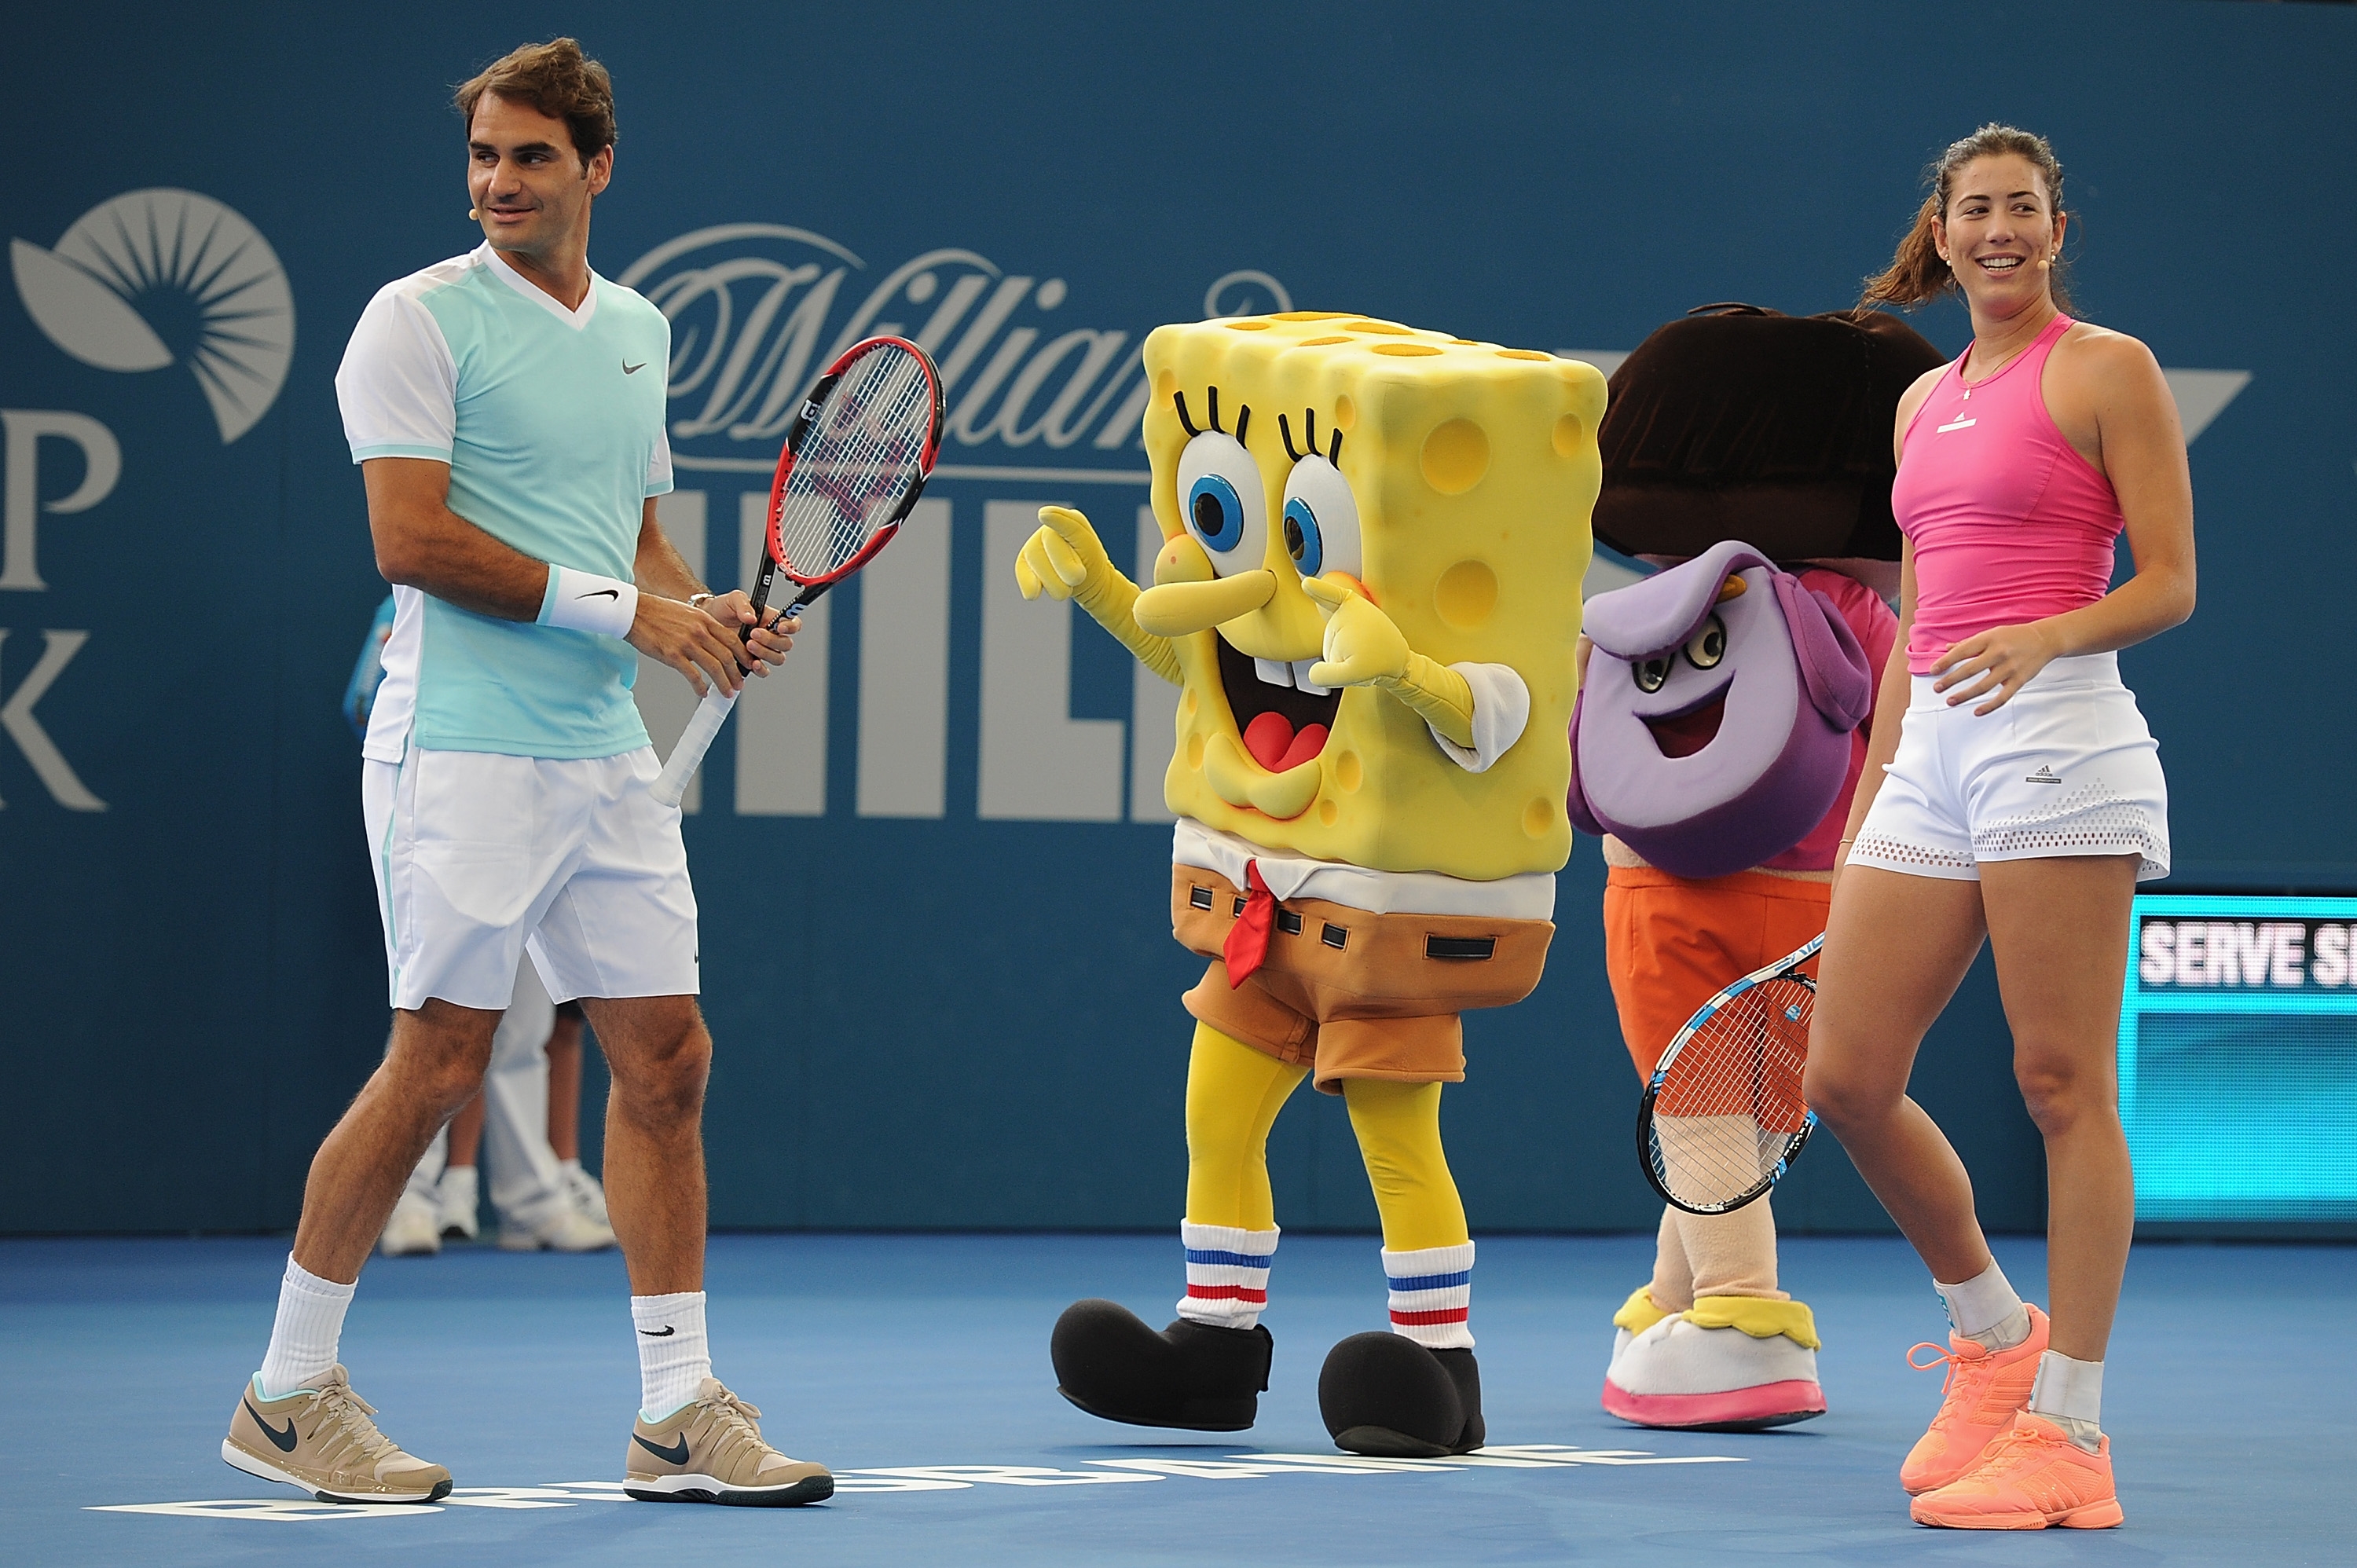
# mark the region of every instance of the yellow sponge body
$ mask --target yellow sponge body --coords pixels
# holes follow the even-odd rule
[[[1577,691],[1574,657],[1601,467],[1595,435],[1607,401],[1602,373],[1584,363],[1340,313],[1292,313],[1161,327],[1147,338],[1143,357],[1154,390],[1144,420],[1155,513],[1167,540],[1184,533],[1176,469],[1190,437],[1178,409],[1182,396],[1198,430],[1206,428],[1216,387],[1221,429],[1238,430],[1265,485],[1275,597],[1219,627],[1171,638],[1184,680],[1165,799],[1173,811],[1270,848],[1391,872],[1432,871],[1480,881],[1561,868],[1569,855],[1567,727]],[[1257,658],[1316,659],[1322,621],[1304,593],[1278,526],[1287,477],[1313,429],[1319,455],[1342,433],[1338,464],[1360,510],[1363,588],[1417,652],[1439,663],[1507,664],[1527,683],[1532,707],[1522,736],[1486,772],[1470,773],[1443,753],[1423,719],[1398,698],[1370,684],[1344,688],[1307,804],[1286,819],[1232,802],[1252,781],[1255,799],[1290,809],[1308,778],[1280,789],[1243,747],[1219,676],[1216,637]]]

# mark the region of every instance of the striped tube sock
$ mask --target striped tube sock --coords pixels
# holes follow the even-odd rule
[[[1266,1285],[1271,1261],[1280,1235],[1278,1228],[1259,1230],[1181,1222],[1181,1239],[1185,1249],[1187,1294],[1176,1308],[1182,1318],[1206,1326],[1241,1329],[1255,1327],[1266,1303]]]
[[[1389,1285],[1389,1308],[1393,1330],[1431,1349],[1470,1348],[1476,1344],[1469,1327],[1470,1281],[1476,1249],[1470,1240],[1456,1246],[1399,1251],[1385,1250],[1380,1253]]]

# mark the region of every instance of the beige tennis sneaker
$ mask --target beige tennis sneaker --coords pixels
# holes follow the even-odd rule
[[[792,1506],[822,1501],[834,1494],[834,1478],[823,1466],[791,1459],[761,1441],[758,1408],[734,1395],[716,1379],[708,1377],[700,1384],[696,1399],[655,1424],[637,1419],[626,1462],[625,1494],[639,1500],[700,1502],[756,1506]]]
[[[453,1483],[448,1470],[404,1453],[369,1420],[375,1411],[350,1390],[345,1368],[337,1364],[315,1387],[267,1401],[251,1380],[243,1391],[221,1449],[224,1461],[242,1472],[297,1487],[323,1502],[432,1503],[448,1494]]]

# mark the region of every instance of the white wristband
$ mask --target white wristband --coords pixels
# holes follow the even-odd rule
[[[537,624],[620,638],[627,637],[634,619],[640,592],[632,584],[552,564],[548,585]]]

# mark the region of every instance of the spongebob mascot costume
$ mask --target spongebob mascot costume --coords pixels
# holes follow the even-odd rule
[[[1571,849],[1566,806],[1581,582],[1589,561],[1605,380],[1587,364],[1342,314],[1290,312],[1160,328],[1145,343],[1153,509],[1166,540],[1145,590],[1121,575],[1081,513],[1049,507],[1014,565],[1023,595],[1073,598],[1150,669],[1182,688],[1165,797],[1176,814],[1171,890],[1174,937],[1211,961],[1183,1004],[1195,1021],[1186,1096],[1185,1295],[1166,1331],[1104,1300],[1078,1302],[1058,1322],[1051,1348],[1061,1392],[1082,1411],[1132,1424],[1233,1432],[1252,1425],[1272,1359],[1265,1288],[1279,1237],[1264,1148],[1275,1117],[1304,1078],[1344,1099],[1380,1211],[1392,1331],[1350,1336],[1329,1352],[1318,1380],[1321,1412],[1340,1447],[1412,1457],[1469,1452],[1485,1441],[1469,1309],[1475,1250],[1438,1131],[1441,1088],[1464,1078],[1460,1011],[1518,1002],[1537,984],[1551,936],[1555,876]]]

